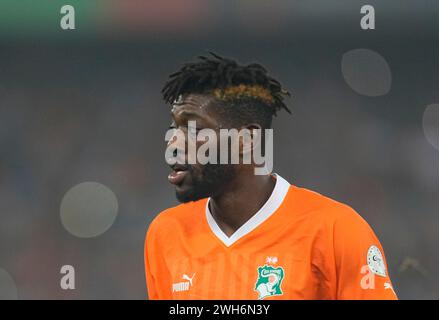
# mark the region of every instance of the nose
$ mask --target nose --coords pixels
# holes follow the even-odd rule
[[[176,148],[181,149],[179,148],[184,149],[185,147],[186,142],[184,141],[186,140],[185,137],[184,133],[180,130],[176,129],[172,129],[173,131],[171,134],[171,136],[167,143],[167,147],[168,147],[172,145]]]
[[[173,158],[172,163],[176,158],[178,163],[182,162],[183,163],[185,162],[186,152],[186,140],[185,135],[181,130],[175,129],[171,129],[174,131],[168,131],[166,135],[167,142],[166,161],[170,164],[169,160]]]

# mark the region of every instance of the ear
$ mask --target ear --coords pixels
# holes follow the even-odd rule
[[[260,124],[254,123],[250,123],[240,128],[239,143],[240,156],[244,158],[248,156],[251,162],[252,160],[253,150],[261,147],[262,135],[262,128]]]

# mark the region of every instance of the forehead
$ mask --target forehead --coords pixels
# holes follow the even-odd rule
[[[189,94],[183,96],[176,101],[172,106],[171,112],[174,117],[178,116],[191,115],[202,117],[212,116],[212,112],[208,107],[212,99],[208,95],[194,94]]]

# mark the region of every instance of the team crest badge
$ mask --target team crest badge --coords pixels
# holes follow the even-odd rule
[[[383,277],[386,277],[386,269],[383,257],[380,250],[377,246],[373,245],[369,247],[367,254],[367,262],[370,269],[373,273]]]
[[[282,282],[284,277],[284,269],[281,267],[276,267],[265,265],[262,267],[258,267],[258,278],[256,282],[255,289],[259,295],[258,299],[261,300],[267,297],[279,295],[283,294],[281,287]]]

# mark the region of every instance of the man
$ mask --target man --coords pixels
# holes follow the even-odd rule
[[[198,163],[187,149],[191,134],[196,134],[198,130],[208,128],[216,132],[226,129],[248,129],[254,138],[258,129],[271,129],[272,118],[281,108],[289,112],[283,101],[288,92],[258,64],[240,65],[234,61],[212,53],[207,57],[200,57],[199,61],[186,64],[176,73],[171,75],[163,90],[164,100],[172,105],[172,129],[181,131],[187,139],[182,142],[173,135],[168,144],[185,159],[172,164],[168,180],[175,185],[177,199],[184,204],[162,211],[152,222],[147,233],[145,247],[145,266],[149,299],[397,299],[390,280],[382,247],[368,224],[350,207],[312,191],[292,185],[277,174],[255,174],[256,163]],[[238,142],[238,154],[241,159],[248,150],[241,137]],[[188,124],[191,120],[197,124],[194,133]],[[196,149],[203,145],[196,139]],[[264,142],[262,148],[268,149]]]

